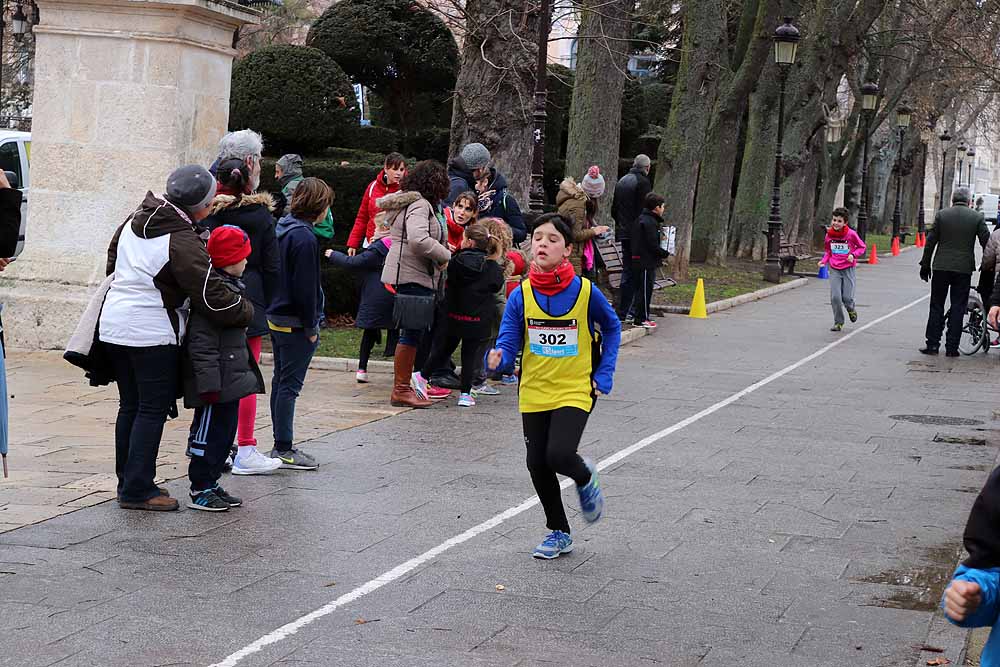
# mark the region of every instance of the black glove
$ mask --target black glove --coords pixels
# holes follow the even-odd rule
[[[925,265],[921,265],[920,270],[920,278],[925,282],[929,281],[931,277],[931,268]]]

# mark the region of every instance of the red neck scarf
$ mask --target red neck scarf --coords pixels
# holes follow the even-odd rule
[[[568,260],[564,259],[554,270],[546,272],[541,270],[533,263],[531,264],[528,277],[532,288],[542,294],[548,296],[552,296],[566,289],[571,283],[576,275],[572,265]]]
[[[842,240],[846,238],[849,230],[849,226],[845,225],[839,232],[835,230],[832,226],[828,228],[827,233],[831,239]]]

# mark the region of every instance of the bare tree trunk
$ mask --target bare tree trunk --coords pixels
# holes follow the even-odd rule
[[[705,156],[698,185],[699,193],[693,220],[691,259],[717,265],[724,265],[727,254],[729,222],[732,209],[734,178],[737,162],[740,158],[739,136],[750,92],[760,76],[771,50],[773,25],[778,21],[779,3],[747,1],[744,5],[741,35],[736,41],[746,49],[744,53],[734,52],[733,62],[739,64],[730,75],[721,74],[723,82],[719,100],[712,116],[704,146]]]
[[[763,232],[769,212],[774,166],[774,159],[777,130],[777,100],[779,92],[776,66],[772,63],[766,66],[760,82],[750,99],[747,135],[742,161],[741,175],[734,204],[732,224],[730,234],[730,251],[735,257],[759,260],[766,256],[766,239]]]
[[[533,117],[536,49],[534,36],[538,28],[538,6],[525,0],[469,0],[465,10],[468,31],[462,48],[461,69],[456,86],[452,124],[450,153],[454,156],[465,143],[481,142],[490,149],[495,164],[508,178],[510,192],[523,207],[527,206],[531,174]]]
[[[722,0],[688,0],[684,4],[684,36],[682,42],[682,55],[675,86],[670,115],[659,150],[659,159],[654,190],[663,194],[668,203],[667,219],[677,227],[675,275],[681,279],[686,278],[689,264],[692,227],[701,158],[712,108],[718,95],[720,60],[727,53],[726,15]]]
[[[572,176],[579,182],[591,165],[598,165],[611,185],[617,180],[621,121],[621,104],[627,72],[628,55],[626,39],[630,36],[630,20],[635,0],[582,0],[582,18],[578,34],[577,63],[570,115],[566,161],[566,176]],[[599,209],[599,224],[611,224],[609,204]]]

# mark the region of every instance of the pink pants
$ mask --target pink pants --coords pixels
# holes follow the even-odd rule
[[[257,442],[254,436],[257,407],[257,394],[251,394],[241,399],[239,403],[237,442],[239,446],[256,446]],[[259,363],[261,354],[262,337],[248,337],[248,343],[255,360]]]

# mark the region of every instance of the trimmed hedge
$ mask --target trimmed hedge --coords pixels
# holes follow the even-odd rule
[[[302,46],[278,45],[256,50],[238,61],[233,67],[229,129],[253,128],[261,133],[269,150],[273,152],[298,152],[328,146],[352,131],[359,123],[359,114],[351,82],[341,68],[320,50]]]
[[[339,142],[340,146],[347,148],[363,150],[368,152],[385,154],[400,150],[400,137],[398,132],[388,127],[368,126],[359,126],[344,134],[343,140]]]

